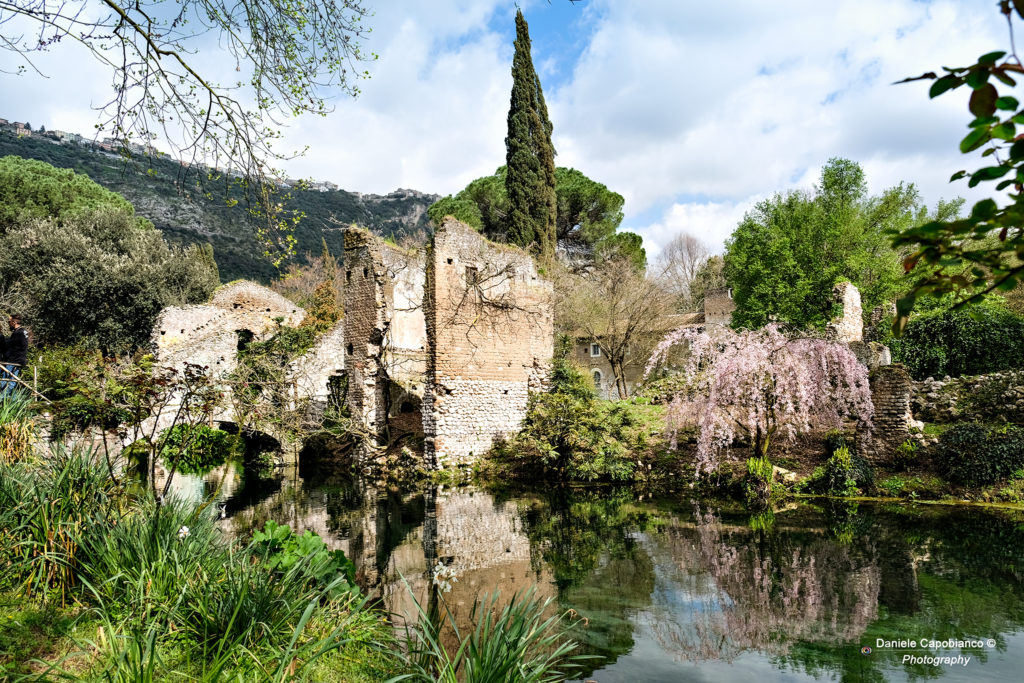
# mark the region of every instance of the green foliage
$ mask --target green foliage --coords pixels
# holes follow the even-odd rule
[[[827,491],[840,495],[848,496],[857,494],[857,486],[853,466],[853,457],[847,446],[842,446],[834,452],[825,465],[824,481]]]
[[[307,529],[303,534],[298,535],[287,526],[268,520],[262,531],[255,531],[252,540],[252,551],[262,557],[268,568],[282,575],[299,565],[304,565],[306,573],[315,584],[322,587],[331,587],[335,591],[345,591],[358,593],[355,577],[355,565],[341,550],[329,550],[319,535]]]
[[[243,546],[226,542],[208,508],[170,500],[162,506],[133,496],[113,483],[109,469],[88,451],[56,449],[34,463],[0,464],[0,589],[85,608],[102,630],[95,642],[74,642],[84,659],[65,672],[63,661],[55,663],[54,674],[68,680],[294,680],[319,658],[352,642],[368,643],[385,634],[379,621],[356,596],[349,567],[338,553],[328,553],[316,535],[286,536],[280,547],[258,542]]]
[[[941,297],[952,294],[970,303],[980,303],[988,292],[1014,290],[1024,274],[1024,195],[1019,190],[1024,161],[1024,141],[1020,141],[1017,128],[1024,120],[1024,110],[1015,96],[1000,93],[1000,89],[1017,85],[1012,73],[1018,73],[1020,60],[1016,54],[1000,50],[982,55],[975,63],[962,67],[943,67],[943,76],[930,72],[905,81],[934,80],[928,95],[933,98],[965,86],[970,90],[968,132],[958,145],[961,153],[968,154],[984,149],[979,156],[990,159],[985,166],[972,172],[961,170],[952,175],[951,181],[967,179],[968,188],[991,182],[996,197],[977,201],[966,217],[940,218],[905,230],[896,236],[895,245],[914,249],[905,260],[905,267],[919,274],[912,290],[898,302],[898,315],[894,328],[901,332],[918,298],[928,295]],[[1007,21],[1013,46],[1013,13],[1024,19],[1024,4],[1006,1],[998,4]]]
[[[572,343],[568,338],[562,338],[553,366],[551,392],[530,395],[522,431],[509,441],[497,444],[490,455],[491,465],[510,476],[543,478],[551,476],[561,480],[600,480],[623,481],[661,475],[659,459],[664,455],[662,433],[664,429],[660,408],[643,403],[603,401],[597,398],[591,380],[568,358]]]
[[[484,231],[484,220],[481,210],[475,202],[461,197],[465,190],[454,197],[450,195],[443,197],[429,207],[428,214],[435,225],[441,225],[445,216],[451,216],[464,223],[480,231]]]
[[[761,201],[741,221],[726,244],[724,273],[737,305],[732,321],[736,328],[758,328],[773,319],[802,328],[822,328],[835,314],[832,285],[844,278],[859,288],[865,312],[894,297],[902,287],[902,270],[898,253],[889,246],[888,231],[903,228],[923,220],[923,212],[914,186],[901,184],[873,197],[867,195],[866,181],[859,165],[849,160],[833,158],[824,167],[819,185],[813,192],[793,191]]]
[[[555,169],[556,217],[556,238],[558,247],[574,257],[603,258],[626,257],[642,269],[646,263],[646,256],[640,236],[630,232],[616,232],[622,220],[623,197],[575,169],[560,167]],[[444,197],[429,207],[428,214],[435,224],[439,225],[445,216],[450,215],[476,228],[492,239],[505,239],[510,208],[506,190],[507,166],[502,166],[492,175],[476,179],[456,195]]]
[[[168,468],[175,468],[179,473],[202,475],[223,464],[229,459],[240,455],[243,445],[239,437],[203,424],[194,425],[182,423],[169,428],[160,435],[157,446],[161,457]]]
[[[37,219],[52,218],[60,225],[76,217],[102,209],[112,209],[134,216],[134,209],[129,202],[119,195],[102,187],[86,176],[67,169],[57,168],[41,161],[13,156],[0,157],[0,235],[6,234],[9,230]],[[152,224],[144,218],[133,217],[133,224],[140,229],[152,228]]]
[[[578,645],[566,637],[569,618],[568,612],[544,618],[553,599],[540,600],[530,591],[516,593],[506,605],[499,607],[499,597],[496,593],[475,602],[469,616],[474,629],[467,634],[460,631],[447,603],[442,601],[440,612],[423,608],[409,589],[418,613],[418,619],[405,629],[405,668],[411,672],[389,679],[388,683],[403,681],[427,683],[457,683],[461,681],[536,683],[566,680],[587,656],[571,655]],[[457,645],[449,650],[442,638],[442,630],[451,628]]]
[[[1009,476],[1024,464],[1024,428],[1007,425],[1000,428],[991,428],[975,423],[958,423],[945,431],[940,438],[936,451],[936,459],[942,473],[953,482],[969,486],[987,485]]]
[[[773,477],[773,465],[766,456],[748,458],[746,462],[747,476],[744,485],[745,498],[748,504],[755,507],[766,507],[771,497]]]
[[[987,302],[962,310],[941,310],[915,315],[906,326],[902,336],[889,341],[893,360],[904,364],[914,379],[949,376],[974,375],[1024,367],[1024,317],[1005,309],[994,302]]]
[[[0,460],[0,530],[0,588],[16,587],[27,595],[43,599],[56,599],[63,603],[70,598],[69,592],[80,583],[76,571],[80,557],[79,549],[84,536],[93,529],[110,524],[118,515],[119,488],[113,483],[108,467],[98,463],[92,452],[84,449],[54,446],[49,455],[40,461],[4,464]]]
[[[527,23],[521,12],[517,10],[515,50],[512,69],[513,84],[507,121],[506,152],[507,175],[505,184],[509,209],[505,231],[508,241],[523,247],[536,246],[541,254],[547,257],[554,256],[556,244],[557,199],[556,192],[555,151],[551,141],[553,127],[549,118],[540,82],[532,64],[531,45]]]
[[[0,240],[0,282],[10,288],[19,287],[28,299],[27,321],[37,338],[48,343],[80,344],[113,352],[126,352],[147,343],[157,314],[167,305],[203,302],[216,286],[216,270],[211,268],[208,253],[198,249],[181,250],[169,247],[157,231],[141,228],[131,212],[121,209],[105,208],[79,213],[63,219],[44,218],[13,226]]]
[[[894,468],[905,471],[911,468],[917,463],[920,452],[920,443],[913,439],[907,439],[896,447],[892,455],[892,463]]]
[[[643,271],[647,266],[646,252],[642,245],[642,239],[637,233],[623,231],[609,235],[594,245],[594,254],[595,260],[623,259],[632,264],[636,270]]]

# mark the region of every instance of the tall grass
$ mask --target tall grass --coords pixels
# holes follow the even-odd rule
[[[557,614],[546,618],[552,599],[541,600],[530,590],[515,593],[507,604],[499,609],[499,595],[495,593],[475,602],[470,618],[474,625],[471,632],[461,633],[444,600],[438,610],[426,611],[414,597],[418,618],[406,627],[404,668],[409,672],[390,679],[389,683],[404,681],[419,683],[544,683],[566,680],[589,656],[572,654],[578,645],[567,637],[568,614]],[[453,653],[442,643],[442,632],[450,627],[458,644]]]
[[[30,408],[31,402],[28,398],[19,393],[0,399],[0,462],[15,462],[26,458],[30,456],[36,440],[37,432],[33,413]]]
[[[287,680],[301,676],[318,659],[356,639],[369,644],[382,629],[358,594],[337,590],[345,576],[326,577],[316,557],[300,557],[285,571],[270,565],[261,546],[223,539],[209,511],[172,499],[159,506],[115,484],[103,460],[89,450],[56,448],[49,455],[33,462],[0,463],[0,588],[36,599],[60,598],[86,607],[89,620],[100,625],[95,640],[78,644],[85,662],[38,663],[45,671],[42,679],[127,681],[186,680]]]
[[[0,464],[0,545],[4,552],[0,577],[14,580],[27,595],[45,598],[56,596],[64,603],[71,587],[75,585],[80,542],[91,529],[106,529],[118,513],[121,497],[108,472],[91,449],[53,446],[49,456],[36,461]]]

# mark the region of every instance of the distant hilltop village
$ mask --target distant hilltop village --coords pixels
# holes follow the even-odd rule
[[[29,123],[18,122],[0,118],[0,129],[4,129],[22,138],[33,138],[57,144],[76,145],[92,149],[97,152],[115,158],[130,156],[145,156],[171,159],[168,155],[149,144],[141,144],[137,142],[110,137],[99,139],[88,138],[80,134],[53,129],[49,130],[42,126],[36,131],[32,130]],[[277,180],[276,185],[283,189],[300,189],[324,192],[340,190],[334,182],[287,178]],[[231,166],[209,165],[197,161],[193,166],[197,169],[207,173],[216,173],[231,176],[240,175],[237,169]],[[182,166],[186,163],[179,161]],[[353,193],[361,197],[360,193]]]

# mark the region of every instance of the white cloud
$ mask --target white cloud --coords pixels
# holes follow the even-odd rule
[[[676,229],[688,229],[717,246],[758,197],[814,182],[829,156],[849,156],[863,164],[873,192],[902,180],[914,181],[930,204],[966,190],[947,184],[951,171],[972,167],[955,149],[967,120],[964,92],[927,100],[927,83],[890,84],[945,64],[969,63],[980,54],[1007,44],[1005,24],[994,7],[964,0],[738,0],[732,4],[649,0],[641,3],[594,0],[573,6],[573,12],[536,0],[523,4],[535,27],[557,15],[559,30],[535,33],[535,50],[554,126],[558,165],[573,166],[626,196],[626,227],[643,235],[652,256]],[[444,193],[460,190],[471,179],[492,172],[504,159],[513,5],[498,0],[438,0],[434,2],[378,2],[367,48],[381,55],[359,99],[340,98],[328,118],[302,118],[286,131],[281,151],[309,146],[309,152],[285,167],[289,174],[334,180],[347,189],[383,193],[399,186]],[[68,45],[42,57],[49,81],[0,75],[1,116],[88,132],[97,117],[89,108],[109,97],[109,75]],[[545,49],[536,35],[560,35],[564,42]],[[577,44],[584,46],[576,63],[559,63]],[[217,55],[201,55],[209,65]]]
[[[930,202],[966,189],[946,186],[950,173],[966,164],[955,148],[968,117],[961,93],[929,102],[924,84],[893,86],[892,82],[945,64],[965,63],[1005,42],[1005,29],[997,12],[964,2],[865,1],[772,3],[618,3],[602,0],[590,10],[600,15],[593,38],[577,65],[571,83],[550,98],[560,163],[577,167],[627,196],[627,217],[669,204],[665,220],[637,230],[656,243],[668,237],[666,226],[682,224],[670,217],[697,215],[711,207],[750,205],[752,197],[813,183],[822,164],[831,156],[846,156],[864,164],[873,191],[902,180],[915,181]],[[670,203],[681,195],[699,195],[712,201],[683,208]],[[716,242],[729,232],[715,229]]]
[[[663,246],[676,235],[681,232],[687,232],[709,245],[715,252],[720,252],[722,244],[742,217],[762,197],[751,197],[737,202],[699,202],[674,203],[667,209],[659,220],[635,231],[643,237],[649,262],[656,259]]]

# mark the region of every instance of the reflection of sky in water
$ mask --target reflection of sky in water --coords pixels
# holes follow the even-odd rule
[[[943,508],[902,510],[864,505],[852,516],[806,506],[777,513],[773,530],[751,531],[746,513],[720,519],[681,501],[636,503],[631,497],[587,492],[547,492],[501,499],[474,490],[398,492],[357,489],[334,478],[311,487],[292,471],[275,484],[253,488],[226,472],[218,482],[207,478],[206,496],[218,489],[229,513],[224,525],[240,535],[269,518],[321,534],[332,547],[342,547],[356,563],[364,582],[398,613],[411,606],[399,577],[405,576],[422,600],[427,593],[427,568],[442,558],[463,573],[448,599],[465,613],[477,595],[499,589],[504,593],[535,584],[540,595],[554,597],[562,608],[575,607],[592,622],[580,636],[592,653],[607,653],[610,661],[582,679],[599,682],[873,680],[1024,681],[1024,537],[1022,520],[984,511]],[[876,638],[936,636],[1002,636],[1007,647],[967,666],[909,670],[892,654],[860,655],[860,647]],[[204,495],[194,479],[182,478],[177,491],[191,498]],[[991,626],[995,633],[976,633]]]

